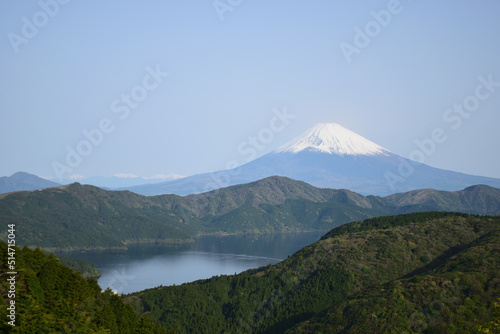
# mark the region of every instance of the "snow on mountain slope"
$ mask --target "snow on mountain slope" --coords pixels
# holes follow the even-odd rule
[[[234,169],[195,175],[174,181],[124,188],[131,191],[146,195],[156,195],[168,193],[183,195],[203,192],[238,184],[250,182],[276,175],[306,182],[320,188],[347,189],[365,195],[377,195],[382,196],[419,189],[430,188],[441,190],[460,190],[472,185],[483,184],[500,189],[500,179],[476,176],[439,169],[401,157],[357,134],[337,124],[319,124],[276,150]]]
[[[306,150],[310,150],[329,154],[348,155],[371,155],[382,154],[386,155],[389,151],[361,136],[335,123],[320,123],[307,131],[302,135],[296,138],[290,142],[282,146],[274,151],[277,153],[287,152],[296,153]]]

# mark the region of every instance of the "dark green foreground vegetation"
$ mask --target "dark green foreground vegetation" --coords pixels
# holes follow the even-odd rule
[[[477,216],[455,213],[430,212],[376,218],[344,225],[329,232],[319,241],[306,247],[276,265],[250,270],[238,275],[220,276],[178,286],[160,287],[118,297],[109,290],[102,292],[95,279],[86,279],[61,263],[57,258],[38,249],[16,248],[16,327],[8,326],[7,309],[9,285],[7,278],[7,245],[0,241],[1,333],[168,333],[229,333],[498,333],[500,329],[500,217]]]
[[[99,278],[101,275],[101,273],[96,266],[88,261],[81,259],[76,259],[68,257],[62,256],[57,256],[57,257],[61,263],[76,272],[78,272],[85,278]]]
[[[0,333],[21,333],[25,334],[34,333],[143,333],[168,333],[161,325],[154,324],[149,316],[137,316],[130,305],[125,304],[121,298],[109,290],[102,292],[95,279],[86,280],[78,273],[61,264],[55,256],[51,255],[47,256],[44,252],[38,249],[34,250],[15,248],[15,268],[17,272],[15,282],[15,297],[9,296],[10,286],[6,279],[11,276],[6,274],[8,256],[6,244],[0,240],[0,280],[1,297],[0,304]],[[15,327],[8,324],[11,319],[7,318],[7,308],[10,304],[10,300],[15,300]]]
[[[432,212],[371,219],[342,226],[331,231],[318,242],[304,248],[277,265],[247,271],[238,275],[216,277],[179,286],[159,287],[128,295],[123,298],[140,313],[147,313],[168,328],[175,328],[178,333],[404,333],[453,333],[498,332],[500,287],[500,218],[459,214]]]

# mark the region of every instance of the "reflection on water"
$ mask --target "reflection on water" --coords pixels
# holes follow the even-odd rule
[[[98,282],[103,289],[109,287],[119,293],[129,293],[158,286],[178,285],[183,283],[218,275],[239,273],[248,269],[277,263],[301,248],[318,240],[325,233],[296,233],[292,234],[256,235],[214,237],[200,237],[193,244],[172,246],[158,245],[131,245],[127,251],[75,252],[66,255],[71,257],[85,259],[93,263],[98,267],[102,274]]]

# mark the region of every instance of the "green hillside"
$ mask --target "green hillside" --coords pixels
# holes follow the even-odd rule
[[[468,243],[454,247],[426,265],[398,279],[385,281],[362,290],[342,302],[332,306],[310,319],[299,324],[288,333],[373,333],[377,332],[412,333],[500,333],[500,230],[496,229]]]
[[[147,313],[168,328],[174,327],[179,333],[281,333],[288,331],[295,333],[399,333],[403,332],[414,333],[469,333],[484,328],[490,328],[498,319],[497,306],[500,296],[500,217],[473,216],[458,214],[433,212],[376,218],[348,224],[331,231],[319,241],[304,248],[279,264],[249,271],[233,276],[221,276],[177,286],[154,288],[126,296],[125,300],[133,306],[138,313]]]
[[[0,289],[2,298],[0,300],[0,332],[5,333],[39,334],[48,333],[116,333],[122,334],[131,333],[168,333],[163,327],[154,323],[149,316],[137,316],[130,305],[125,304],[119,296],[114,294],[109,290],[102,292],[95,279],[86,280],[82,276],[63,265],[52,254],[48,256],[39,249],[34,250],[14,248],[14,253],[11,247],[9,256],[7,244],[0,240],[0,278]],[[14,288],[11,289],[11,281],[7,281],[12,275],[7,273],[13,270],[7,270],[8,257],[15,257],[15,266]],[[8,318],[8,314],[14,317]]]
[[[156,202],[150,198],[127,192],[118,192],[106,191],[96,187],[77,184],[31,192],[19,192],[4,196],[0,201],[0,220],[16,224],[17,230],[18,244],[39,247],[52,251],[57,250],[125,248],[127,243],[156,242],[184,242],[192,240],[192,236],[200,231],[200,225],[195,222],[185,224],[176,209],[166,211]]]
[[[412,208],[418,206],[427,210],[464,212],[479,214],[500,215],[500,202],[499,200],[500,190],[498,189],[483,185],[475,185],[467,188],[461,191],[439,191],[431,189],[425,189],[412,191],[405,193],[391,195],[384,198],[387,203],[400,207]]]
[[[124,248],[131,243],[162,243],[191,242],[194,237],[204,234],[251,233],[272,233],[327,230],[350,221],[385,214],[384,208],[371,205],[370,201],[360,195],[347,191],[318,189],[302,182],[276,177],[245,185],[232,187],[203,194],[184,197],[169,195],[147,197],[124,191],[106,191],[96,187],[77,184],[31,192],[21,192],[0,196],[0,220],[15,223],[18,229],[18,244],[39,247],[52,251],[58,250]]]
[[[101,273],[95,265],[88,261],[81,259],[76,259],[64,256],[57,256],[57,257],[61,263],[76,272],[78,272],[85,278],[99,278],[101,275]]]
[[[384,198],[372,196],[363,196],[347,190],[319,189],[306,183],[281,177],[271,177],[255,182],[216,190],[207,193],[182,197],[174,195],[148,197],[125,191],[107,191],[96,187],[74,184],[37,191],[21,192],[0,195],[0,220],[16,224],[18,231],[18,244],[41,248],[51,251],[64,251],[80,249],[97,249],[126,248],[128,244],[145,243],[169,243],[192,242],[197,236],[211,234],[277,233],[313,231],[326,231],[349,222],[373,217],[421,211],[457,211],[481,214],[500,214],[500,190],[485,186],[471,187],[459,192],[440,192],[432,190],[424,190],[394,195]],[[0,232],[0,237],[6,241],[5,232]]]
[[[0,272],[2,297],[0,301],[1,333],[168,333],[252,333],[494,333],[500,331],[500,217],[440,212],[426,212],[376,218],[345,224],[330,231],[317,242],[305,247],[280,263],[246,271],[238,275],[220,276],[176,286],[154,288],[123,296],[114,295],[110,290],[102,292],[95,279],[84,279],[82,275],[65,266],[53,255],[47,256],[41,249],[15,248],[15,298],[11,294],[7,265],[9,256],[6,243],[0,242]],[[8,324],[7,307],[15,299],[15,327]]]

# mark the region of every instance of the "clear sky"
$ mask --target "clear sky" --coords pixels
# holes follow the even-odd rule
[[[224,169],[229,162],[246,163],[250,157],[244,149],[254,145],[259,156],[269,152],[320,122],[336,122],[401,156],[419,157],[431,166],[478,175],[500,177],[500,2],[493,0],[393,1],[187,0],[111,1],[41,0],[41,1],[0,1],[0,177],[24,170],[45,177],[129,174],[148,177],[158,174],[188,175]]]

